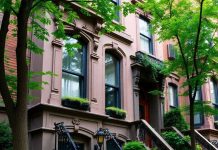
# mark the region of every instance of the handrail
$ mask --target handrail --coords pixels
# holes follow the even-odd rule
[[[63,138],[67,138],[67,140],[60,139],[62,140],[59,141],[61,141],[64,142],[62,141],[68,142],[63,144],[70,144],[68,145],[74,149],[72,150],[77,150],[77,147],[75,143],[70,135],[69,131],[66,129],[63,122],[59,122],[61,123],[54,123],[55,127],[56,134],[57,132],[58,134],[58,138],[62,137]],[[63,149],[66,150],[66,148]],[[56,150],[56,148],[54,149]],[[56,138],[55,139],[56,141]],[[56,147],[56,144],[55,145]]]
[[[184,134],[179,131],[176,127],[172,126],[171,127],[167,127],[161,130],[163,132],[168,131],[172,131],[176,133],[179,137],[184,138]],[[190,142],[186,141],[186,142],[191,148],[191,142],[189,141]]]
[[[142,119],[140,120],[142,121],[140,121],[143,126],[144,129],[148,132],[152,139],[158,147],[159,148],[162,150],[174,150],[159,134],[150,126],[148,122]]]
[[[217,150],[217,148],[203,136],[196,130],[195,129],[195,134],[196,140],[206,148],[209,150]]]

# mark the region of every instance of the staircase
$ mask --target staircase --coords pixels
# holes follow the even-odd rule
[[[139,121],[135,124],[137,132],[137,140],[138,140],[142,142],[146,145],[150,147],[157,148],[159,150],[173,150],[173,148],[158,134],[160,133],[158,133],[150,126],[148,122],[142,119],[142,120]]]
[[[203,149],[204,150],[218,150],[218,149],[215,144],[217,143],[213,143],[211,140],[211,142],[209,141],[196,130],[195,131],[195,135],[196,141],[199,145],[200,144]],[[184,138],[184,135],[175,127],[172,127],[164,129],[164,131],[172,131],[176,133],[177,133],[178,136],[182,138]],[[189,146],[191,150],[191,143],[190,142],[186,144],[190,145]],[[187,133],[186,131],[186,135],[188,135]]]

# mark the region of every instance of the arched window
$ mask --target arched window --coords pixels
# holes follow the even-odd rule
[[[178,107],[179,103],[178,105],[178,87],[174,84],[169,84],[169,89],[168,87],[169,92],[168,90],[169,96],[169,100],[171,108],[172,107]]]
[[[120,63],[119,59],[110,53],[107,53],[106,51],[105,58],[105,93],[106,107],[112,106],[119,107],[120,107],[121,103],[120,105]]]
[[[62,63],[62,98],[63,96],[80,97],[86,97],[86,68],[87,60],[86,62],[87,54],[87,45],[81,40],[76,39],[72,38],[68,38],[68,40],[64,41],[65,47],[63,48]]]

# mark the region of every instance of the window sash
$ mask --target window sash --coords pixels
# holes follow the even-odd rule
[[[140,34],[140,42],[141,48],[144,52],[145,51],[150,54],[153,54],[152,39],[142,34]],[[147,46],[145,46],[143,42],[145,41],[146,39],[148,43],[147,42]]]
[[[174,107],[178,107],[178,90],[177,86],[171,85],[169,85],[169,96],[170,106]]]
[[[105,103],[106,107],[114,106],[120,108],[120,89],[117,87],[112,86],[108,85],[105,85],[105,97],[106,101]],[[106,90],[108,89],[112,90],[110,91]]]
[[[80,43],[82,46],[82,50],[81,48],[82,53],[81,62],[81,71],[79,72],[71,70],[71,69],[69,70],[65,68],[62,68],[62,75],[64,74],[67,75],[71,76],[70,75],[78,78],[78,84],[79,82],[78,88],[79,94],[74,94],[76,95],[71,94],[63,95],[69,92],[67,92],[63,91],[65,89],[63,83],[62,84],[62,98],[64,96],[82,97],[86,98],[86,80],[87,64],[87,48],[86,44],[80,41],[77,41],[82,43]],[[64,78],[62,76],[62,82],[63,82]],[[68,85],[72,87],[74,86],[72,85]],[[69,87],[65,88],[68,89],[68,88]],[[63,62],[63,57],[62,60]],[[72,80],[71,82],[73,82]]]
[[[106,107],[113,106],[121,108],[120,100],[120,63],[119,59],[112,55],[113,54],[107,53],[105,54],[105,105]],[[111,70],[115,72],[110,74],[114,74],[114,78],[111,78],[115,80],[116,81],[108,82],[106,80],[107,74],[106,76],[107,71],[106,69],[111,69],[107,67],[106,68],[106,63],[110,63],[110,60],[112,64],[113,63],[115,64],[113,64],[115,68],[114,68]],[[110,98],[110,94],[108,90],[109,89],[110,89],[112,93],[111,97]],[[107,61],[106,59],[107,57]]]

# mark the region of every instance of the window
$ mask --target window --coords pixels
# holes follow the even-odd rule
[[[210,88],[211,102],[214,104],[218,104],[218,93],[217,84],[215,80],[211,79],[210,82]]]
[[[212,79],[210,81],[210,89],[211,101],[216,109],[217,107],[218,109],[218,89],[216,80]],[[218,115],[216,115],[215,117],[214,115],[214,120],[217,121],[218,121]]]
[[[87,50],[86,49],[86,45],[83,41],[72,38],[67,39],[69,40],[64,41],[65,45],[74,44],[79,43],[81,46],[81,48],[72,48],[72,56],[68,55],[71,53],[68,53],[66,47],[63,48],[62,63],[62,98],[63,96],[82,97],[86,97],[86,93],[85,89],[86,85],[86,54]]]
[[[146,52],[150,54],[153,54],[152,37],[152,35],[150,30],[150,26],[149,22],[145,20],[140,18],[139,20],[140,34],[140,42],[141,50]]]
[[[196,114],[195,112],[194,119],[194,124],[197,126],[204,124],[203,123],[204,116],[203,115],[201,112],[197,112]],[[199,88],[196,93],[195,100],[196,101],[202,101],[202,92],[201,88]]]
[[[115,12],[117,16],[118,17],[114,20],[118,22],[119,22],[120,18],[120,14],[119,10],[115,10]],[[116,7],[120,5],[119,2],[119,0],[111,0],[111,1]]]
[[[178,90],[177,86],[173,84],[169,84],[169,96],[170,106],[173,107],[177,107],[178,105]]]
[[[105,93],[106,107],[112,106],[119,107],[120,107],[120,63],[118,58],[109,53],[106,53],[105,56]]]

